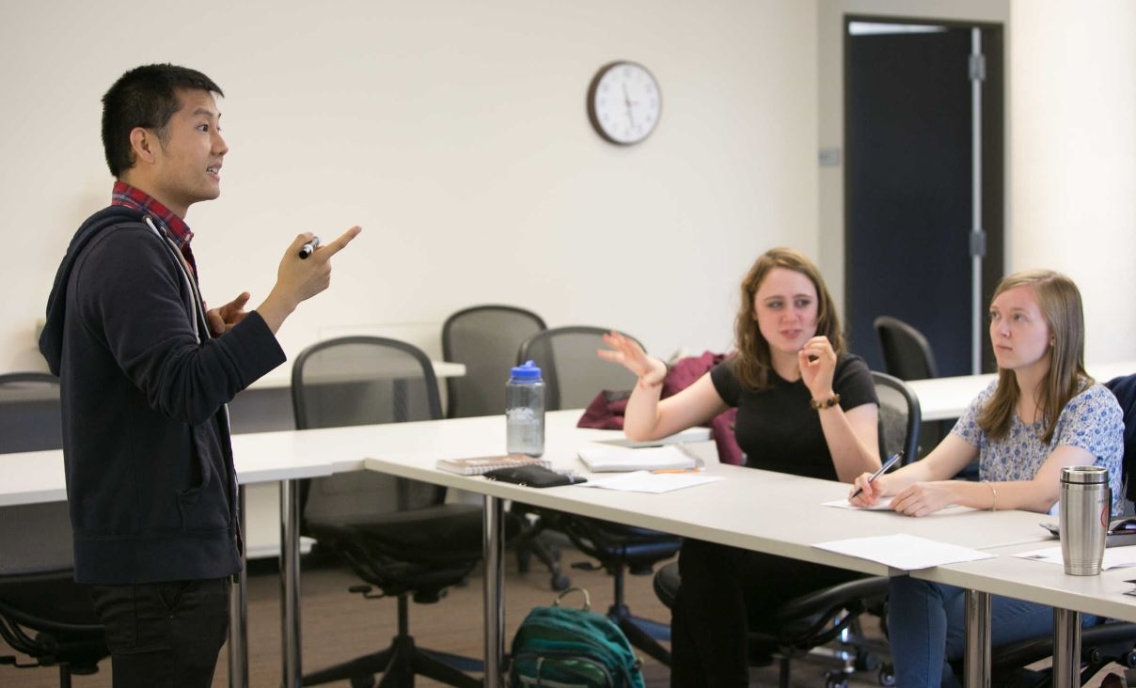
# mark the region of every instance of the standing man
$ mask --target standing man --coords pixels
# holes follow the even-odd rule
[[[246,313],[247,292],[220,308],[207,311],[200,294],[186,213],[191,204],[219,197],[221,164],[228,149],[221,135],[215,95],[224,95],[215,82],[196,70],[165,64],[138,67],[124,74],[103,97],[102,140],[114,185],[111,206],[92,215],[76,233],[57,273],[39,346],[54,373],[61,378],[64,450],[77,582],[90,585],[96,609],[106,627],[115,687],[209,687],[227,631],[231,576],[241,570],[236,485],[226,404],[241,390],[286,360],[274,334],[300,303],[329,287],[331,258],[361,231],[356,226],[302,260],[299,251],[314,235],[300,234],[280,261],[276,285],[258,309]]]

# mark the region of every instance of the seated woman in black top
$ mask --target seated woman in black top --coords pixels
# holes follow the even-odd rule
[[[625,433],[634,440],[657,439],[707,421],[731,406],[737,406],[736,437],[750,467],[851,483],[859,474],[880,468],[877,444],[878,402],[869,370],[863,360],[847,353],[839,320],[830,295],[816,267],[798,251],[779,247],[761,255],[741,283],[741,305],[736,318],[736,354],[681,392],[660,402],[666,367],[661,360],[647,356],[636,343],[615,332],[605,338],[611,349],[598,352],[602,358],[622,364],[640,377],[625,410]],[[857,574],[833,568],[690,539],[684,542],[679,561],[682,584],[673,607],[671,686],[723,688],[748,685],[746,631],[749,618],[761,618],[787,599],[855,578]]]

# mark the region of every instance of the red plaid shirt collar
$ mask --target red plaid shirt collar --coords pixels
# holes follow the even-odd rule
[[[157,200],[143,191],[121,181],[116,181],[112,191],[112,205],[126,206],[146,213],[155,221],[158,226],[179,248],[196,277],[197,269],[190,245],[194,235],[184,220]]]

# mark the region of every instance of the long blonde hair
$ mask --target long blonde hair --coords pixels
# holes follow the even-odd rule
[[[759,256],[741,283],[741,303],[735,319],[735,344],[737,351],[733,364],[735,373],[744,386],[759,391],[771,389],[770,374],[772,367],[771,354],[768,343],[762,335],[755,317],[755,294],[768,273],[775,268],[785,268],[802,274],[809,278],[816,289],[818,301],[816,336],[827,336],[838,358],[846,352],[846,346],[839,319],[833,300],[816,266],[801,253],[793,249],[783,247],[771,249]]]
[[[1047,445],[1052,439],[1057,419],[1067,403],[1085,386],[1094,383],[1084,369],[1084,321],[1081,295],[1075,283],[1063,274],[1048,270],[1031,270],[1012,274],[1002,279],[994,293],[994,298],[1008,290],[1024,286],[1032,290],[1048,326],[1052,343],[1049,351],[1050,367],[1040,385],[1039,407],[1042,411],[1043,431],[1042,442]],[[992,439],[1001,439],[1009,432],[1016,406],[1022,393],[1011,370],[999,369],[997,388],[977,417],[978,426]]]

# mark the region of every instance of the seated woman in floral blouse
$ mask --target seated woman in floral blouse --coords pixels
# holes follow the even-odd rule
[[[1062,467],[1093,464],[1107,468],[1116,512],[1120,509],[1123,424],[1121,410],[1112,392],[1086,375],[1083,364],[1084,330],[1081,297],[1075,284],[1066,276],[1050,271],[1029,271],[1006,276],[997,287],[990,309],[990,335],[999,370],[997,379],[975,399],[949,435],[926,458],[869,483],[870,472],[855,480],[862,493],[849,499],[855,504],[868,507],[889,496],[893,510],[912,516],[924,516],[952,504],[982,509],[1017,509],[1051,513],[1058,503]],[[904,577],[891,578],[888,622],[898,685],[905,688],[960,685],[947,662],[963,654],[964,615],[963,589]],[[992,643],[998,645],[1052,633],[1053,608],[996,596],[992,598]],[[980,483],[951,479],[977,457],[980,462]],[[1085,624],[1097,623],[1094,617],[1083,615]]]

